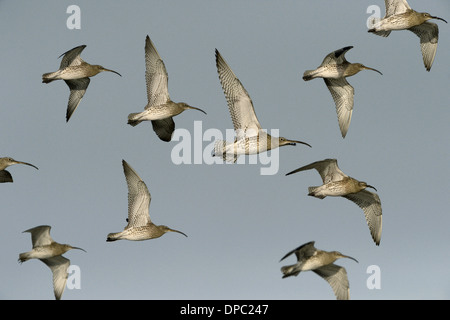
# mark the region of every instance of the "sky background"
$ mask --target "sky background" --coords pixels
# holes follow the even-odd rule
[[[450,26],[439,20],[440,41],[431,73],[424,69],[418,38],[409,31],[392,32],[388,39],[367,33],[368,6],[378,5],[384,15],[383,0],[253,1],[66,1],[0,1],[1,58],[0,155],[35,164],[39,169],[18,165],[9,167],[15,183],[1,183],[0,299],[54,299],[51,272],[42,262],[33,259],[21,265],[17,261],[19,253],[31,250],[31,235],[22,231],[39,225],[50,224],[53,240],[86,249],[87,253],[75,249],[63,255],[81,269],[81,289],[66,289],[62,299],[335,299],[330,286],[311,271],[282,280],[281,267],[295,262],[294,256],[278,262],[288,251],[314,239],[317,249],[338,250],[357,259],[359,263],[344,258],[336,262],[348,271],[351,299],[450,299],[449,208],[449,142]],[[183,101],[207,111],[207,116],[191,109],[174,118],[177,127],[193,132],[195,121],[202,121],[203,130],[212,128],[224,131],[233,127],[215,66],[214,49],[218,49],[249,93],[263,129],[279,129],[281,136],[310,143],[312,148],[302,145],[279,148],[279,171],[274,175],[260,175],[261,164],[173,164],[170,153],[179,142],[164,143],[156,135],[148,122],[133,128],[126,123],[128,113],[142,111],[146,104],[144,44],[148,34],[165,62],[169,77],[169,91],[174,101]],[[326,158],[336,158],[343,173],[376,186],[383,207],[383,231],[379,248],[373,243],[362,210],[344,198],[308,198],[307,187],[322,184],[315,169],[286,177],[286,173],[299,167]],[[347,138],[341,138],[333,100],[322,79],[303,82],[303,71],[316,68],[328,53],[348,45],[355,47],[346,54],[346,59],[380,70],[384,75],[365,70],[347,80],[355,87],[355,106]],[[126,241],[106,242],[106,234],[123,230],[127,213],[127,188],[121,162],[124,158],[144,180],[152,196],[150,215],[155,224],[164,224],[188,234],[169,233],[158,239],[138,242]],[[93,77],[87,92],[68,124],[65,120],[69,89],[62,80],[43,85],[41,75],[59,69],[61,53],[83,44],[87,45],[81,56],[87,62],[115,70],[123,76],[105,72]],[[450,20],[450,3],[446,0],[424,1],[410,0],[411,8]],[[81,30],[68,30],[66,8],[74,3],[81,8]],[[377,265],[380,269],[381,288],[369,290],[367,267]]]

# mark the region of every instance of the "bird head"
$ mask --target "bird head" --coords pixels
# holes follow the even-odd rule
[[[0,170],[2,170],[7,167],[14,164],[22,164],[30,166],[35,168],[38,169],[37,167],[29,163],[24,162],[15,160],[13,158],[9,157],[3,157],[5,158],[0,158]]]
[[[278,140],[278,144],[281,148],[281,146],[290,145],[294,146],[298,143],[306,145],[310,147],[312,146],[308,144],[308,143],[300,141],[295,140],[291,140],[283,137],[279,137],[274,139]]]
[[[360,187],[364,189],[367,188],[371,188],[375,190],[376,192],[377,190],[376,188],[372,186],[367,184],[366,182],[360,181],[359,183]]]
[[[435,19],[443,21],[446,23],[448,22],[442,18],[435,16],[433,16],[428,13],[421,13],[422,17],[423,17],[424,21],[427,21],[431,19]]]

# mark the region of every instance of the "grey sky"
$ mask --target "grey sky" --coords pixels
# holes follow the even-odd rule
[[[50,270],[40,261],[32,260],[20,265],[16,263],[19,253],[31,250],[31,235],[21,232],[37,225],[50,224],[54,240],[83,248],[88,252],[73,250],[64,255],[81,269],[81,289],[66,290],[62,299],[335,299],[329,284],[310,271],[295,277],[281,279],[280,267],[295,262],[293,256],[279,263],[286,252],[313,239],[319,249],[338,250],[357,259],[359,263],[344,259],[337,262],[348,270],[351,299],[449,299],[449,171],[449,74],[450,26],[439,20],[440,40],[431,73],[424,69],[418,38],[409,31],[394,32],[386,39],[367,33],[368,6],[378,5],[384,15],[383,0],[309,1],[126,1],[45,1],[1,1],[0,8],[1,73],[0,155],[35,164],[40,170],[18,165],[9,168],[15,183],[1,185],[2,220],[0,274],[0,299],[53,299]],[[174,101],[183,101],[207,111],[207,115],[190,109],[175,118],[176,127],[194,131],[194,121],[202,121],[203,130],[233,128],[215,66],[214,49],[218,49],[249,93],[263,128],[279,130],[281,136],[310,143],[312,148],[303,145],[280,147],[279,170],[276,175],[260,175],[260,165],[188,164],[175,166],[170,155],[177,142],[160,142],[148,122],[133,128],[125,123],[129,113],[142,111],[147,102],[144,75],[144,36],[149,35],[165,63],[169,76],[169,91]],[[373,243],[362,211],[347,199],[334,198],[318,199],[307,196],[307,187],[321,184],[320,176],[313,170],[286,177],[286,173],[306,164],[327,158],[336,158],[343,172],[377,187],[383,209],[383,232],[379,248]],[[366,70],[347,80],[355,87],[355,106],[348,134],[342,140],[332,98],[322,80],[302,81],[303,70],[317,68],[327,53],[349,45],[355,46],[346,55],[346,59],[380,70],[383,75]],[[124,158],[145,181],[152,196],[150,215],[153,221],[187,233],[188,238],[172,232],[154,240],[139,242],[121,241],[106,243],[106,234],[123,230],[127,213],[127,188],[121,162]],[[93,77],[84,98],[68,123],[65,118],[69,89],[63,81],[42,84],[41,74],[59,69],[60,54],[81,44],[87,45],[81,56],[85,61],[121,72],[122,77],[106,72]],[[409,0],[410,7],[450,20],[450,6],[447,0],[427,1]],[[74,4],[81,8],[81,30],[68,30],[66,7]],[[367,289],[368,266],[378,265],[381,272],[381,289]]]

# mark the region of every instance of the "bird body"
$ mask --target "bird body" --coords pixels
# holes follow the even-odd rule
[[[330,53],[326,56],[319,67],[313,70],[306,70],[303,75],[303,81],[309,81],[316,78],[323,78],[326,85],[332,96],[335,103],[338,121],[342,137],[345,138],[351,121],[352,114],[354,103],[354,89],[348,82],[346,78],[354,75],[363,70],[370,70],[375,71],[381,74],[381,72],[375,69],[367,67],[360,63],[351,63],[346,60],[345,53],[354,46],[348,46]]]
[[[151,200],[151,196],[145,183],[139,176],[135,170],[123,159],[122,163],[128,187],[128,223],[122,232],[110,233],[107,236],[107,241],[110,242],[118,240],[124,240],[139,241],[158,238],[168,232],[176,232],[185,235],[187,238],[187,235],[180,231],[172,229],[164,225],[155,225],[151,220],[148,212]]]
[[[24,162],[15,160],[13,158],[9,157],[3,157],[1,158],[0,159],[0,183],[13,182],[13,180],[12,175],[8,172],[10,171],[4,170],[8,167],[15,164],[22,164],[30,166],[35,168],[38,169],[37,167],[29,163]]]
[[[252,101],[248,93],[217,49],[215,50],[217,71],[225,95],[235,131],[236,137],[234,142],[228,142],[220,140],[216,141],[213,156],[220,156],[226,161],[235,162],[239,155],[255,154],[287,145],[294,145],[298,143],[307,145],[311,147],[309,144],[301,141],[287,139],[283,137],[274,137],[263,130],[257,118]]]
[[[292,265],[284,266],[280,269],[283,274],[282,278],[286,278],[292,276],[296,276],[303,271],[313,271],[328,282],[332,288],[338,300],[349,300],[349,284],[346,269],[333,263],[340,258],[348,258],[358,262],[357,260],[349,256],[344,255],[337,251],[330,251],[330,252],[317,249],[314,246],[315,241],[311,241],[302,245],[286,254],[280,261],[295,253],[297,259],[297,263]]]
[[[81,45],[70,50],[61,55],[63,57],[61,61],[60,67],[58,71],[42,74],[42,83],[50,83],[56,80],[64,80],[70,89],[70,93],[66,116],[66,122],[70,121],[69,120],[81,101],[90,83],[90,77],[92,77],[103,71],[107,71],[115,73],[121,76],[118,72],[105,68],[99,65],[92,65],[84,61],[80,56],[86,45]]]
[[[360,207],[363,211],[372,237],[377,246],[381,241],[382,223],[382,211],[380,197],[375,193],[365,190],[367,188],[372,188],[376,190],[373,186],[369,185],[365,182],[357,180],[344,174],[339,168],[336,159],[326,159],[321,161],[317,161],[297,169],[286,174],[287,175],[311,169],[316,169],[322,178],[323,185],[315,187],[308,187],[308,195],[321,199],[323,199],[328,196],[332,196],[336,197],[340,196],[352,201]]]
[[[175,129],[175,124],[172,118],[186,110],[191,109],[197,110],[206,114],[206,112],[196,107],[193,107],[183,102],[178,103],[171,101],[168,90],[168,74],[164,63],[153,43],[147,34],[145,45],[145,60],[146,68],[145,75],[147,91],[147,96],[148,102],[143,112],[128,114],[128,125],[135,126],[144,121],[151,121],[153,129],[160,139],[167,142],[171,141],[172,135]]]
[[[61,299],[61,297],[64,291],[67,279],[67,269],[70,264],[70,260],[61,255],[72,249],[78,249],[84,251],[86,250],[66,244],[60,244],[56,242],[51,238],[50,233],[51,226],[43,225],[23,231],[31,233],[33,247],[31,251],[22,253],[19,254],[19,262],[22,263],[31,259],[38,259],[45,263],[51,270],[53,274],[54,295],[57,300]]]
[[[406,0],[385,0],[386,13],[384,18],[380,20],[376,19],[372,21],[372,25],[368,32],[384,37],[390,36],[391,31],[398,30],[408,30],[417,35],[420,39],[420,43],[424,66],[429,72],[434,61],[437,49],[439,33],[438,25],[427,20],[434,19],[443,21],[447,23],[447,21],[439,17],[433,16],[425,12],[417,12],[410,7]]]
[[[160,120],[172,117],[177,115],[188,109],[197,109],[190,106],[185,103],[176,103],[170,100],[166,101],[168,102],[162,104],[149,107],[146,107],[143,112],[135,113],[131,113],[128,117],[128,124],[135,126],[143,121],[147,121]]]

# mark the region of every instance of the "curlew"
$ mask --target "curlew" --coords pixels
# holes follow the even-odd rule
[[[447,21],[439,17],[432,16],[428,13],[414,11],[409,5],[406,0],[385,0],[385,17],[380,20],[375,18],[371,23],[372,25],[368,32],[384,37],[388,37],[392,30],[408,30],[412,32],[420,38],[420,44],[424,65],[427,71],[430,71],[436,54],[437,49],[439,32],[438,25],[427,20],[434,19],[443,21],[447,23]]]
[[[148,212],[151,200],[151,196],[145,183],[131,166],[124,160],[122,160],[123,168],[128,188],[128,214],[127,225],[122,232],[114,233],[109,233],[107,236],[107,241],[126,240],[139,241],[158,238],[168,232],[176,232],[182,234],[187,237],[187,235],[180,231],[172,229],[164,225],[155,225],[151,220]]]
[[[344,255],[337,251],[332,251],[330,252],[317,249],[314,246],[315,241],[311,241],[287,253],[280,261],[295,253],[298,261],[293,265],[283,266],[281,269],[284,278],[291,276],[297,276],[302,271],[312,271],[327,281],[332,288],[335,295],[338,300],[349,300],[349,284],[346,269],[333,263],[340,258],[348,258],[358,262],[357,260],[349,256]]]
[[[308,81],[317,78],[323,78],[326,85],[330,92],[335,103],[339,126],[342,137],[345,138],[350,124],[354,103],[354,89],[348,82],[346,78],[354,75],[363,70],[371,70],[382,74],[381,72],[375,69],[367,67],[359,63],[350,63],[346,60],[345,55],[347,51],[353,48],[353,46],[348,46],[330,53],[325,57],[321,65],[316,70],[306,70],[303,75],[303,80]]]
[[[324,160],[315,162],[297,169],[286,174],[287,175],[310,169],[316,169],[320,175],[323,181],[323,185],[308,188],[308,195],[321,199],[323,199],[328,196],[332,196],[336,197],[340,196],[352,201],[360,207],[363,211],[372,237],[377,246],[380,242],[382,229],[382,211],[380,197],[375,193],[365,190],[367,188],[372,188],[376,190],[373,186],[369,185],[365,182],[359,181],[343,173],[338,167],[336,159],[326,159]]]
[[[167,142],[171,141],[173,133],[175,129],[175,125],[173,117],[188,109],[192,109],[200,111],[206,114],[206,112],[196,107],[193,107],[183,102],[176,103],[171,100],[168,91],[168,74],[166,70],[165,65],[154,45],[147,34],[145,45],[145,62],[146,68],[145,75],[147,91],[147,96],[148,102],[143,112],[137,113],[132,113],[128,115],[128,124],[135,126],[144,121],[151,121],[153,129],[160,139]]]
[[[118,72],[105,68],[99,65],[92,65],[84,61],[80,56],[86,45],[81,45],[70,50],[62,54],[63,58],[62,58],[59,70],[55,72],[47,73],[43,74],[42,79],[42,83],[49,83],[55,80],[63,79],[70,89],[70,93],[66,115],[66,121],[67,123],[78,106],[86,91],[90,82],[90,77],[92,77],[103,71],[107,71],[115,73],[121,76]]]
[[[20,254],[18,261],[22,263],[30,259],[39,259],[51,269],[53,276],[53,282],[55,299],[60,300],[65,288],[68,275],[67,270],[70,264],[70,260],[61,255],[72,249],[78,249],[84,251],[86,250],[66,244],[60,244],[51,239],[50,232],[51,227],[47,225],[42,225],[23,231],[31,233],[33,250]]]
[[[239,155],[244,155],[255,154],[288,145],[296,145],[296,143],[304,144],[311,147],[309,144],[301,141],[287,139],[283,137],[273,137],[263,130],[256,116],[252,101],[248,93],[217,49],[215,50],[216,60],[216,65],[219,77],[227,102],[236,135],[234,142],[228,143],[222,140],[216,141],[213,156],[220,156],[226,161],[235,163]]]
[[[13,179],[11,174],[6,170],[5,169],[10,166],[16,164],[22,164],[30,166],[35,168],[38,169],[37,167],[29,163],[24,162],[15,160],[13,158],[9,157],[4,157],[0,158],[0,183],[13,182]]]

